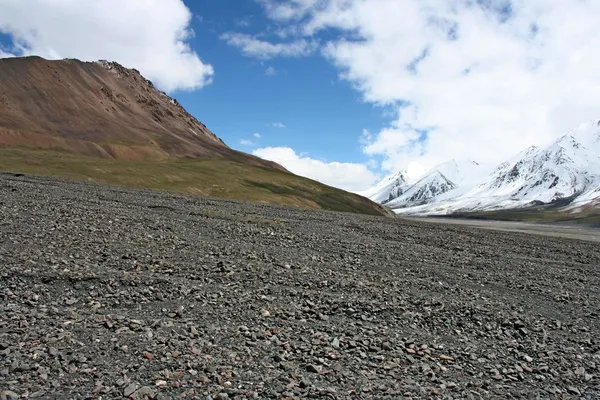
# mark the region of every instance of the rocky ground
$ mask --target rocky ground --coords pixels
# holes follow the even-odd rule
[[[469,399],[525,399],[600,398],[600,247],[598,243],[449,225],[255,205],[4,174],[0,176],[0,399],[38,398],[231,399],[261,398],[384,399],[412,398]]]

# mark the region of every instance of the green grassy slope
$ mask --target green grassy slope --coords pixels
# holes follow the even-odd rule
[[[0,153],[0,170],[52,176],[75,180],[91,180],[102,183],[163,190],[200,195],[274,204],[290,205],[302,207],[376,215],[390,215],[388,210],[360,196],[327,186],[312,180],[281,171],[266,167],[255,166],[224,159],[171,159],[163,161],[128,161],[91,157],[58,150],[35,150],[23,148],[1,148]]]

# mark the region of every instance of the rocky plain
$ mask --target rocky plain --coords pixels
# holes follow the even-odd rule
[[[0,174],[0,399],[248,399],[431,399],[600,399],[600,246],[594,242],[531,234],[481,230],[474,227],[270,206],[64,181],[18,174]]]

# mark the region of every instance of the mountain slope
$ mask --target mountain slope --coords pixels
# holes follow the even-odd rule
[[[0,170],[49,175],[74,179],[90,179],[101,182],[168,190],[254,201],[380,215],[388,214],[387,210],[368,199],[291,174],[278,164],[230,148],[203,124],[191,115],[174,99],[157,89],[136,70],[125,68],[119,64],[105,61],[92,63],[69,60],[50,61],[37,57],[0,59]]]

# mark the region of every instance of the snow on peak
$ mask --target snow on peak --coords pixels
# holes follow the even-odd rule
[[[591,120],[581,124],[576,128],[568,132],[565,136],[568,135],[572,136],[576,141],[586,146],[589,146],[595,143],[600,143],[600,120]]]
[[[381,204],[385,204],[401,195],[409,186],[409,181],[407,176],[407,172],[403,170],[382,179],[381,181],[371,188],[363,192],[358,193],[373,200]]]
[[[387,203],[388,207],[397,208],[408,207],[427,203],[436,197],[457,188],[458,186],[445,176],[439,169],[436,169],[431,171],[396,198]]]
[[[430,172],[434,171],[438,171],[453,183],[457,187],[462,186],[467,183],[482,177],[482,170],[480,164],[471,160],[460,160],[452,159],[452,160],[442,163],[433,168]]]

